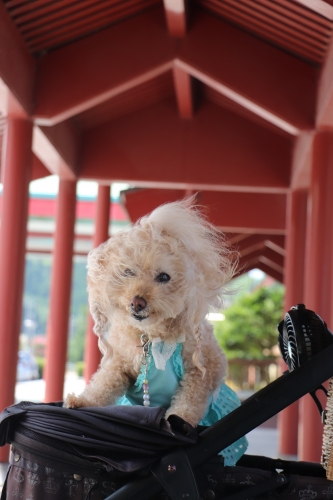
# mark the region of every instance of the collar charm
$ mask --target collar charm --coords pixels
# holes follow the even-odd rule
[[[145,378],[143,382],[143,406],[150,406],[149,384],[148,377],[148,367],[151,361],[151,356],[149,353],[150,344],[151,342],[146,334],[142,334],[140,337],[141,342],[143,351],[141,357],[141,363],[144,368]]]

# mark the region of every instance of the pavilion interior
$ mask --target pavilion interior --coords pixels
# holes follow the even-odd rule
[[[0,380],[7,379],[0,395],[0,409],[13,403],[19,328],[19,306],[22,299],[29,182],[55,173],[60,179],[55,238],[49,342],[50,351],[46,378],[48,401],[62,398],[66,347],[75,207],[75,187],[78,180],[92,180],[99,183],[100,189],[95,218],[96,228],[95,245],[107,237],[110,191],[112,182],[127,182],[132,188],[123,194],[122,203],[133,222],[159,205],[195,194],[197,202],[205,207],[210,221],[222,230],[239,249],[243,271],[258,268],[286,285],[286,308],[302,302],[322,316],[328,324],[333,324],[333,230],[333,79],[333,0],[124,0],[120,1],[68,0],[1,0],[0,5],[0,130],[2,198],[0,242]],[[312,402],[305,397],[300,404],[286,410],[280,419],[280,453],[300,456],[304,460],[319,460],[322,427]],[[86,349],[96,352],[91,365],[99,363],[93,338]]]

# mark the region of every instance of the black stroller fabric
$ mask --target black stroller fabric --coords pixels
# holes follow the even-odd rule
[[[218,500],[266,500],[270,499],[307,500],[329,500],[333,498],[333,483],[327,480],[323,469],[319,464],[311,463],[284,462],[285,469],[281,468],[281,461],[268,459],[263,457],[248,456],[244,455],[244,466],[224,467],[209,461],[196,469],[195,473],[199,491],[203,498]],[[294,465],[297,470],[293,471]]]
[[[153,408],[141,406],[110,406],[99,408],[85,408],[71,409],[63,408],[61,402],[48,404],[37,404],[29,402],[22,402],[5,409],[0,416],[0,447],[13,441],[14,432],[53,447],[59,447],[64,451],[86,458],[90,457],[104,461],[120,472],[134,472],[148,466],[154,462],[166,451],[177,445],[194,444],[197,440],[197,433],[188,423],[184,428],[182,419],[175,417],[172,428],[169,422],[164,419],[165,409],[158,407]]]
[[[37,454],[33,441],[31,453],[15,444],[12,447],[9,472],[1,496],[1,500],[19,499],[26,500],[105,500],[127,482],[136,477],[132,474],[119,475],[110,470],[106,472],[101,463],[76,460],[71,455],[61,452],[58,457],[58,451],[49,447],[44,447],[47,457]],[[261,456],[261,463],[256,463],[257,457],[246,456],[247,462],[246,466],[224,467],[221,457],[217,457],[196,468],[194,472],[201,499],[210,500],[263,500],[276,498],[290,500],[330,500],[333,496],[333,483],[325,478],[319,464],[302,464],[287,462],[286,470],[276,471],[281,465],[278,460],[272,461]],[[172,500],[164,491],[151,497],[151,500]],[[282,476],[285,480],[282,485],[276,481]],[[292,471],[294,463],[297,470]]]
[[[175,447],[194,444],[198,438],[197,433],[180,419],[175,419],[171,425],[162,418],[165,410],[161,408],[123,407],[88,408],[73,410],[62,408],[61,403],[41,404],[23,402],[5,409],[0,416],[0,445],[12,443],[10,465],[0,500],[18,499],[25,500],[104,500],[130,481],[149,473],[151,466]],[[242,500],[251,498],[261,500],[276,498],[294,500],[333,500],[333,482],[326,480],[324,469],[318,464],[274,460],[263,457],[251,457],[244,455],[235,467],[224,467],[223,458],[218,456],[195,468],[194,473],[201,499]],[[165,491],[151,497],[151,500],[166,500],[171,499]]]

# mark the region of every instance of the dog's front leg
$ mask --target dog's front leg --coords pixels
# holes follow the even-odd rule
[[[123,395],[130,384],[130,377],[123,371],[119,369],[119,364],[116,370],[115,365],[113,361],[105,366],[101,366],[97,372],[93,376],[90,382],[81,395],[77,396],[74,394],[68,394],[65,400],[64,406],[68,408],[86,407],[90,406],[101,407],[116,403],[117,398]]]
[[[193,362],[193,354],[194,346],[189,343],[183,347],[182,355],[184,364],[184,376],[167,412],[166,417],[175,414],[182,418],[193,426],[197,426],[204,416],[212,393],[222,384],[225,376],[227,363],[224,355],[219,347],[215,338],[211,333],[211,326],[206,327],[206,335],[203,335],[202,350],[202,357],[205,367],[205,376],[201,371]]]
[[[171,415],[177,415],[193,426],[196,427],[203,417],[206,411],[210,392],[207,382],[202,377],[202,373],[196,366],[187,371],[185,374],[166,414],[166,419]]]

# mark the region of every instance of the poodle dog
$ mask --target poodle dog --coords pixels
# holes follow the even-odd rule
[[[112,404],[140,404],[166,407],[166,417],[177,415],[195,427],[207,416],[207,408],[218,401],[220,388],[224,385],[227,365],[225,357],[213,335],[212,327],[206,319],[208,311],[221,307],[225,285],[233,276],[235,269],[233,254],[228,248],[223,236],[215,227],[211,225],[194,205],[194,198],[162,205],[136,223],[131,229],[119,232],[99,247],[91,251],[88,257],[88,288],[90,309],[95,323],[94,330],[99,339],[99,345],[103,358],[99,368],[81,395],[69,394],[64,402],[66,407],[104,406]],[[227,413],[239,404],[235,401]]]

